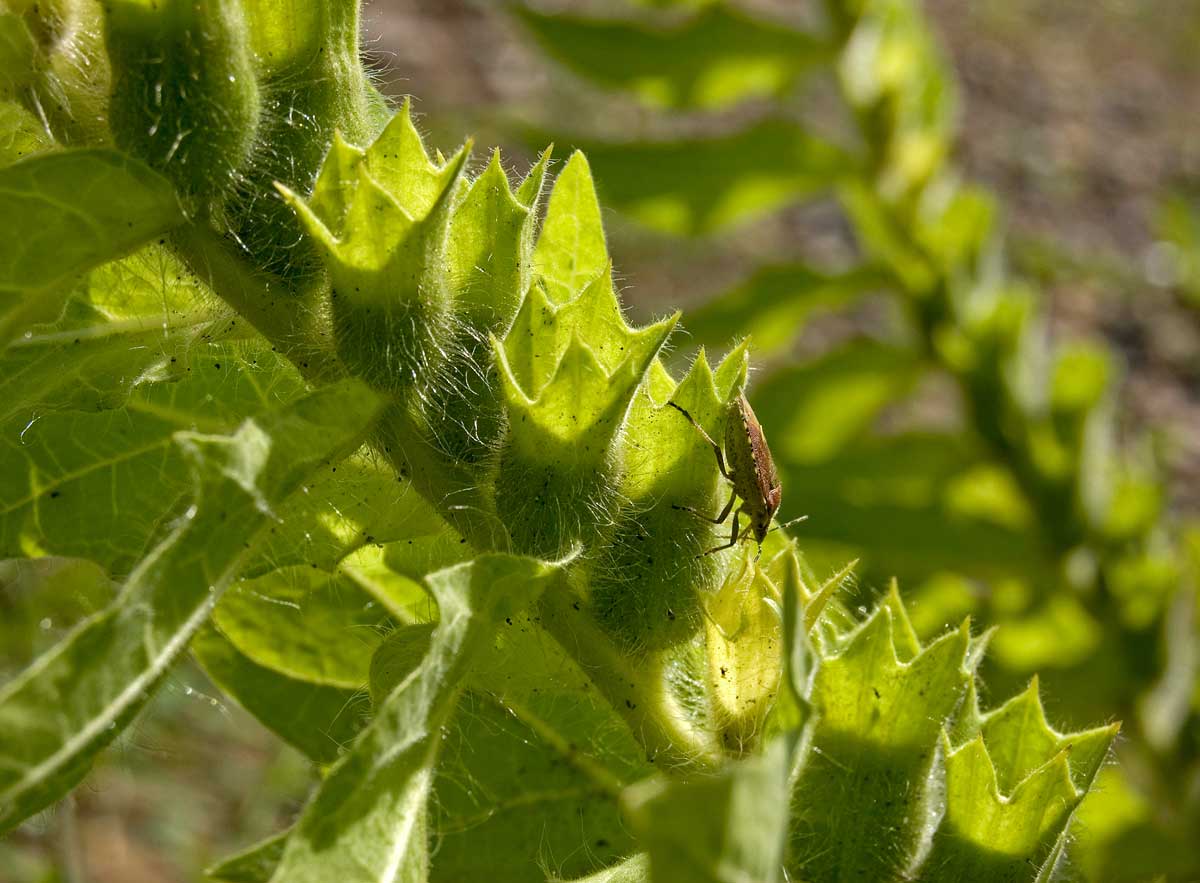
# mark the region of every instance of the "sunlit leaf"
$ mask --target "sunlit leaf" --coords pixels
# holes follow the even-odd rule
[[[940,732],[965,695],[970,679],[968,664],[969,633],[966,624],[923,647],[918,644],[894,590],[863,624],[821,657],[813,680],[811,700],[816,718],[812,750],[795,786],[789,867],[795,877],[833,881],[849,874],[867,879],[886,879],[900,874],[916,857],[920,833],[935,796],[928,783]]]

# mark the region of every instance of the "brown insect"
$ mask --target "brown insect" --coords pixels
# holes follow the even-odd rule
[[[728,503],[716,518],[709,518],[691,507],[673,506],[688,511],[715,524],[723,524],[732,512],[734,516],[731,537],[727,544],[708,550],[705,555],[731,548],[739,541],[741,515],[745,513],[750,518],[750,529],[759,547],[759,551],[781,502],[782,487],[761,426],[743,392],[729,404],[726,414],[724,440],[724,451],[707,433],[687,411],[672,401],[666,403],[680,412],[714,450],[720,472],[733,486],[733,492]],[[734,504],[740,497],[742,504],[734,511]],[[743,540],[752,534],[742,534]]]

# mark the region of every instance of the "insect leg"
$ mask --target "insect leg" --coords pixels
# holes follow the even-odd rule
[[[734,547],[738,542],[740,527],[740,516],[742,513],[742,506],[734,514],[733,526],[730,541],[726,544],[709,550],[704,553],[705,556]]]
[[[732,477],[727,470],[722,450],[721,448],[707,433],[690,414],[689,412],[672,401],[665,403],[681,413],[713,449],[716,457],[721,474],[729,480],[733,481]]]
[[[716,524],[724,523],[727,519],[737,498],[736,492],[734,492],[720,514],[715,518],[710,518],[692,507],[672,505],[673,509],[685,511],[689,512],[706,521]]]

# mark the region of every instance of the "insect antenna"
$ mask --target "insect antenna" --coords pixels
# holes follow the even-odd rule
[[[793,525],[807,520],[809,516],[807,515],[803,515],[796,518],[792,519],[785,523],[776,525],[768,530],[768,533],[787,528]]]

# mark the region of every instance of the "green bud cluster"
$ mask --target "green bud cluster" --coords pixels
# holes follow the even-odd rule
[[[446,340],[452,335],[450,298],[441,271],[455,191],[467,154],[465,149],[443,164],[428,159],[407,111],[397,116],[366,152],[336,139],[309,203],[281,184],[279,189],[325,257],[331,283],[330,306],[336,350],[349,369],[378,390],[399,395],[417,386],[421,379],[439,370]]]
[[[811,743],[792,796],[799,815],[791,830],[790,870],[799,878],[818,880],[848,879],[1015,880],[1051,879],[1063,855],[1068,823],[1106,759],[1119,724],[1066,735],[1047,725],[1035,680],[1026,692],[990,712],[979,711],[975,671],[988,638],[972,638],[968,622],[925,645],[919,641],[894,584],[892,590],[865,620],[840,630],[827,624],[815,634],[818,660],[806,698],[813,714]]]
[[[355,144],[369,140],[387,120],[386,103],[370,83],[358,53],[358,3],[335,0],[306,4],[260,4],[234,0],[105,0],[106,51],[113,71],[107,123],[118,146],[147,162],[174,183],[192,216],[212,219],[261,268],[287,279],[305,279],[319,269],[319,262],[296,217],[273,189],[276,181],[308,194],[336,131]]]

